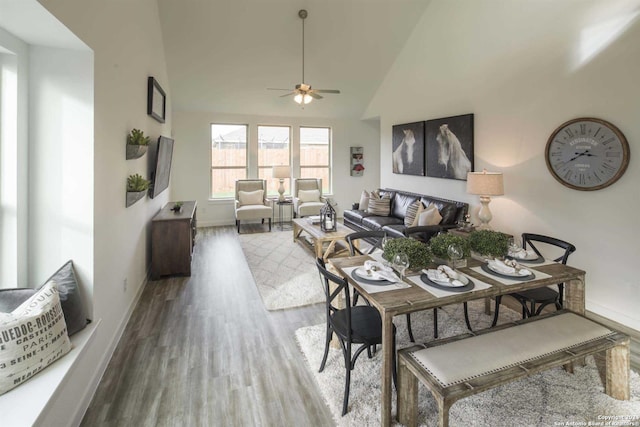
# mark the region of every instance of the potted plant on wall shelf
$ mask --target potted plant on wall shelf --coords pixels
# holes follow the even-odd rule
[[[140,157],[146,153],[150,141],[149,137],[145,136],[143,131],[134,128],[127,136],[126,155],[126,159],[135,159]]]
[[[150,181],[146,180],[139,173],[134,175],[130,175],[127,179],[126,206],[127,208],[142,198],[146,193],[150,185]]]
[[[464,237],[447,233],[440,233],[430,239],[429,243],[430,249],[434,257],[434,262],[441,264],[446,264],[454,268],[463,267],[467,265],[467,258],[469,258],[471,254],[471,250],[469,240]]]
[[[472,252],[472,256],[477,259],[484,261],[495,258],[502,258],[506,256],[508,251],[510,236],[501,232],[490,230],[477,230],[470,233],[469,240]]]

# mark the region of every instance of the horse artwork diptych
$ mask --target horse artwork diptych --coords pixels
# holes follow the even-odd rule
[[[424,176],[425,172],[424,164],[425,166],[424,147],[425,141],[424,136],[425,122],[416,122],[400,125],[394,125],[392,129],[392,157],[393,173]]]
[[[426,121],[425,126],[426,148],[426,175],[430,177],[463,180],[467,180],[467,173],[473,170],[473,152],[473,114],[462,115]]]

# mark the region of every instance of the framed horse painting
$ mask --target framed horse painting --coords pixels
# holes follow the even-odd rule
[[[430,177],[463,180],[467,180],[467,173],[474,169],[474,134],[473,130],[474,118],[473,114],[462,115],[426,121],[425,126],[426,150],[426,175]]]
[[[392,126],[392,159],[393,173],[424,176],[424,136],[425,122],[416,122]]]

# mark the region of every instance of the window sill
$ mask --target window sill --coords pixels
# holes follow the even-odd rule
[[[73,347],[69,353],[21,385],[0,396],[0,414],[2,414],[2,425],[13,426],[30,426],[37,423],[43,411],[45,410],[59,388],[73,369],[77,360],[95,336],[101,320],[97,320],[90,324],[84,329],[71,337]]]

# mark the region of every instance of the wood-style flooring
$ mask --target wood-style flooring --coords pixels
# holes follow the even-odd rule
[[[81,424],[87,426],[328,426],[335,424],[296,344],[294,333],[300,327],[324,322],[323,304],[271,312],[265,310],[242,252],[235,227],[200,228],[194,252],[191,277],[178,277],[149,282],[145,288]],[[264,227],[243,226],[243,232],[262,232]]]

